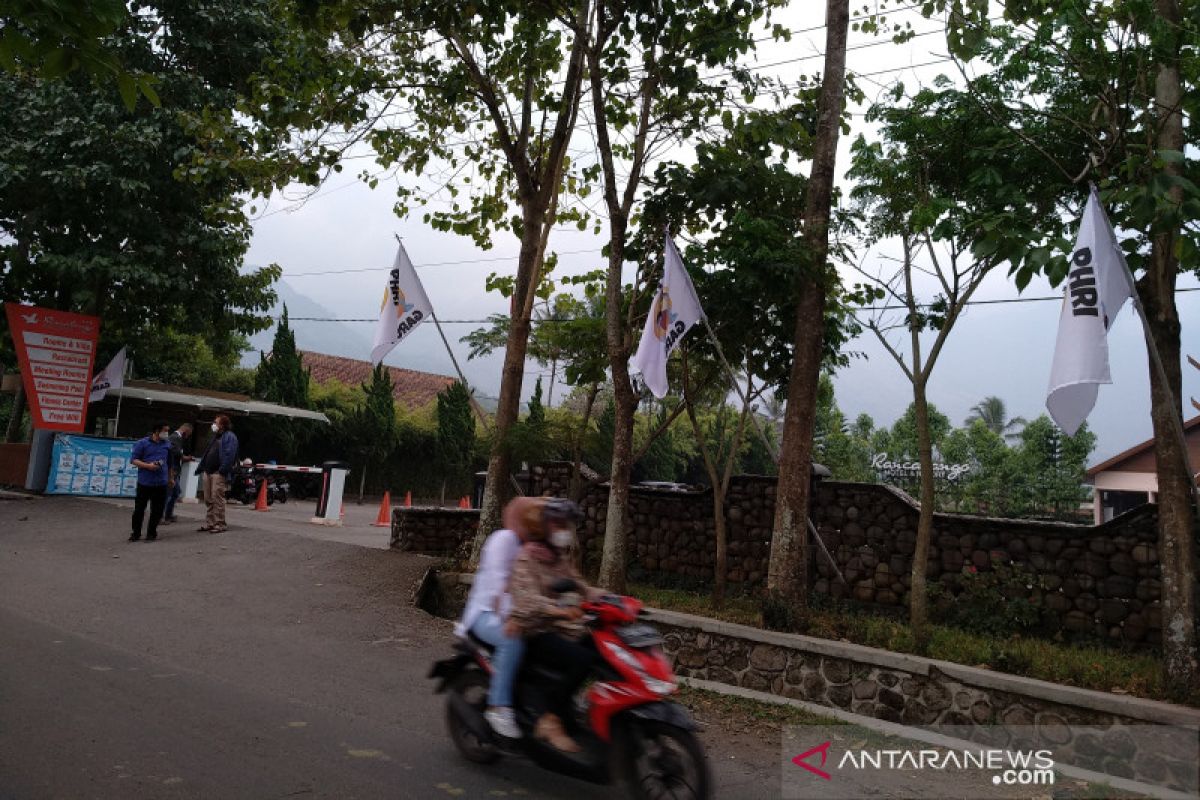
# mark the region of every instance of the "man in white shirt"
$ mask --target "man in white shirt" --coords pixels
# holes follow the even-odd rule
[[[506,622],[511,603],[507,588],[512,566],[523,544],[531,534],[537,535],[543,525],[544,498],[518,497],[509,503],[503,514],[504,528],[493,532],[486,540],[462,617],[455,630],[457,635],[465,636],[468,631],[479,639],[493,645],[492,673],[488,695],[488,706],[485,717],[495,732],[507,738],[521,738],[513,710],[513,686],[524,651],[524,641],[518,632],[510,629]]]

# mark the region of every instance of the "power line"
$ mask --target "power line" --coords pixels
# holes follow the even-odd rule
[[[1062,302],[1064,295],[1025,297],[985,300],[970,300],[964,305],[971,306],[981,306],[1036,302]],[[298,317],[289,315],[289,321],[337,322],[346,323],[374,323],[379,321],[375,318]],[[907,305],[888,305],[886,306],[869,306],[852,309],[852,313],[875,312],[894,310],[908,310]],[[489,324],[495,321],[491,319],[440,319],[441,324]],[[574,318],[547,318],[532,318],[532,324],[579,322]],[[1200,291],[1200,287],[1176,288],[1176,294]],[[928,308],[929,304],[921,304],[918,308]],[[277,315],[272,319],[280,319]]]
[[[283,273],[280,278],[291,278],[371,272],[377,272],[388,271],[391,267],[351,267],[353,268],[334,269],[295,273]],[[455,261],[433,262],[414,264],[414,267],[420,269],[430,267],[465,265],[481,263],[490,263],[519,260],[520,256],[504,256],[502,257],[478,258]],[[581,250],[556,252],[552,254],[559,256],[587,254],[597,254],[598,250],[593,248]]]

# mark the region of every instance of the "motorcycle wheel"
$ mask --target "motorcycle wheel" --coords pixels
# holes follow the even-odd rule
[[[620,773],[628,796],[637,800],[711,800],[711,782],[706,755],[700,742],[693,732],[657,721],[636,719],[629,724]]]
[[[482,764],[493,763],[500,755],[500,751],[489,741],[482,741],[465,721],[459,716],[449,698],[446,707],[446,725],[453,743],[463,757],[472,762]],[[460,674],[449,687],[449,693],[460,695],[472,708],[476,709],[481,719],[487,705],[488,680],[484,674],[477,670],[469,670]]]

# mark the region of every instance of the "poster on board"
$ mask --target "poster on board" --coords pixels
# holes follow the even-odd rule
[[[46,494],[57,494],[118,497],[135,497],[137,483],[137,469],[131,462],[134,441],[106,439],[60,433],[55,435]]]

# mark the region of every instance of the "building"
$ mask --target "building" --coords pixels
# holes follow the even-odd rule
[[[393,384],[393,396],[398,404],[407,409],[414,410],[422,408],[435,401],[437,395],[456,382],[456,378],[385,365]],[[313,382],[322,384],[334,378],[346,386],[354,387],[370,382],[374,365],[370,362],[308,351],[300,351],[303,366],[310,371]]]
[[[1154,449],[1154,439],[1149,439],[1089,469],[1087,473],[1088,479],[1094,486],[1094,516],[1096,524],[1100,524],[1141,504],[1157,500],[1157,479]],[[1200,467],[1200,415],[1185,422],[1184,427],[1189,455],[1193,469]]]

